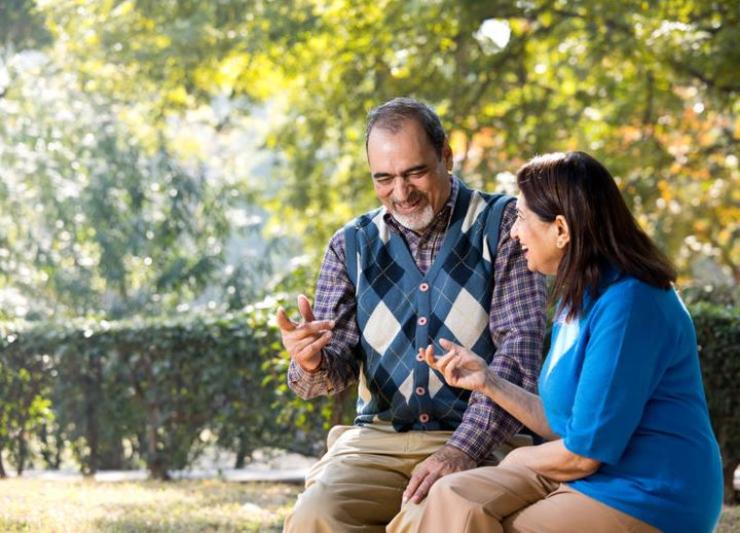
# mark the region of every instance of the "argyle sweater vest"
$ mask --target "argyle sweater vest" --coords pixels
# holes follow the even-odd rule
[[[357,321],[361,334],[357,355],[361,363],[356,423],[390,422],[397,431],[420,430],[453,430],[460,424],[470,396],[470,392],[448,386],[442,376],[417,357],[418,348],[433,344],[437,354],[444,352],[438,339],[445,338],[468,348],[490,362],[495,351],[488,325],[493,282],[493,265],[503,207],[513,198],[501,195],[491,195],[469,189],[461,183],[449,225],[438,254],[426,275],[419,270],[403,237],[389,228],[383,219],[384,208],[359,216],[345,227],[346,269],[355,288]]]

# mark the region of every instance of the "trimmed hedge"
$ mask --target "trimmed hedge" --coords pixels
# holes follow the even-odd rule
[[[48,468],[58,467],[61,449],[71,447],[85,474],[108,468],[128,468],[144,461],[152,476],[165,478],[169,469],[188,467],[207,443],[201,437],[207,429],[222,447],[236,452],[239,467],[256,447],[277,446],[305,452],[319,452],[328,426],[351,420],[352,393],[337,398],[302,401],[289,391],[285,381],[288,359],[280,345],[279,334],[270,320],[279,302],[273,300],[238,313],[120,321],[78,321],[5,328],[0,339],[0,447],[8,450],[17,468],[28,459],[27,441],[34,435],[41,444],[41,455]],[[691,306],[698,337],[704,382],[714,429],[721,446],[725,465],[727,500],[733,499],[732,474],[740,458],[740,395],[738,390],[740,331],[740,308],[699,303]]]
[[[722,454],[725,491],[725,503],[735,503],[735,495],[733,487],[734,472],[740,462],[740,308],[728,306],[721,307],[706,303],[700,303],[690,307],[696,330],[703,377],[703,381],[714,431],[719,443]]]
[[[219,445],[237,453],[236,467],[243,465],[257,446],[277,446],[307,453],[316,452],[315,443],[322,439],[333,403],[330,399],[309,403],[298,401],[284,383],[288,357],[282,352],[278,332],[269,322],[274,305],[223,315],[192,315],[185,317],[114,322],[74,321],[64,324],[42,324],[4,332],[1,342],[0,383],[3,391],[0,400],[0,416],[5,413],[5,432],[0,428],[0,444],[10,451],[16,465],[21,469],[28,456],[27,443],[34,433],[41,444],[41,454],[48,467],[58,467],[61,449],[71,447],[84,473],[91,474],[100,469],[128,468],[143,460],[153,477],[166,478],[168,470],[188,467],[207,444],[204,431],[215,436]],[[48,406],[45,411],[34,407],[40,402]]]

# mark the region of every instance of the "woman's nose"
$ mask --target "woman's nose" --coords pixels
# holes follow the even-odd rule
[[[510,230],[510,234],[511,238],[515,240],[519,240],[518,235],[518,228],[519,222],[518,218],[517,218],[512,226]]]

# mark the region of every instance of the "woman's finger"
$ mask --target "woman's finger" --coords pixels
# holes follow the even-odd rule
[[[450,351],[454,351],[458,348],[462,348],[462,347],[444,338],[439,340],[440,344],[443,348],[449,352]]]
[[[460,357],[458,356],[450,360],[450,362],[446,368],[446,375],[448,374],[454,378],[458,378],[459,376],[458,368],[460,367]]]
[[[448,352],[448,353],[436,360],[437,365],[437,369],[441,372],[447,377],[447,371],[448,365],[459,356],[453,352]]]
[[[430,344],[426,349],[420,348],[419,352],[425,360],[428,365],[433,369],[437,370],[437,361],[434,356],[433,348]]]

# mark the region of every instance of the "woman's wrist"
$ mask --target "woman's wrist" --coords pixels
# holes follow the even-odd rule
[[[486,376],[483,388],[480,392],[493,399],[496,396],[500,389],[499,384],[500,377],[495,374],[490,368],[486,368]]]

